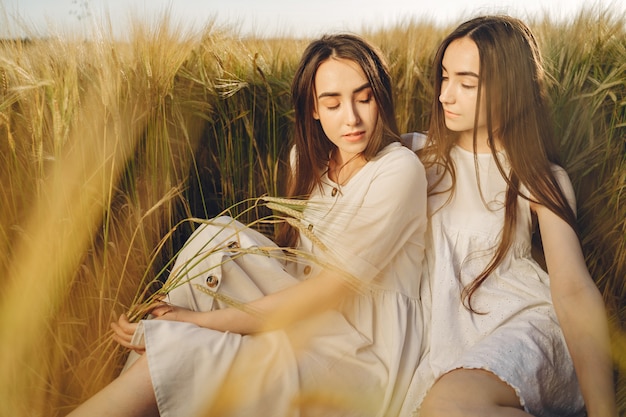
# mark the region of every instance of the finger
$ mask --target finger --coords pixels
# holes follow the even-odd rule
[[[118,335],[119,334],[114,333],[112,337],[113,340],[122,346],[129,349],[136,351],[137,353],[141,353],[145,352],[145,346],[143,346],[133,345],[130,341],[123,338]]]
[[[112,337],[114,341],[123,346],[129,349],[131,349],[139,353],[145,352],[145,346],[135,345],[132,342],[135,331],[137,327],[137,324],[129,323],[125,316],[126,315],[121,315],[118,323],[111,323],[111,328],[113,329],[113,333]]]
[[[126,332],[119,324],[114,322],[110,325],[113,331],[113,334],[117,339],[126,341],[126,342],[130,343],[134,334],[134,332],[130,333],[131,332]]]
[[[152,314],[156,317],[161,317],[167,314],[172,312],[174,309],[171,305],[163,303],[159,305],[152,309],[151,314]]]
[[[130,322],[125,314],[121,314],[119,319],[117,323],[118,325],[125,333],[130,334],[134,334],[138,325],[136,324],[138,323],[132,323]]]
[[[168,305],[170,304],[166,301],[164,296],[158,296],[160,297],[155,297],[148,305],[149,308],[154,308],[158,307],[162,305]]]

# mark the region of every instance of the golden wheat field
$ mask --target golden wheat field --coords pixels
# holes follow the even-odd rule
[[[143,291],[167,276],[168,265],[192,229],[190,218],[210,218],[227,208],[247,222],[249,212],[238,213],[237,202],[266,194],[280,196],[292,121],[289,92],[291,76],[308,39],[242,39],[209,23],[201,33],[188,33],[165,19],[151,27],[135,25],[128,42],[117,42],[101,27],[89,41],[73,36],[0,41],[0,406],[0,416],[62,416],[117,376],[127,353],[110,340],[109,322],[144,298]],[[604,296],[611,318],[617,389],[621,415],[626,415],[626,337],[623,326],[626,310],[626,19],[609,11],[581,12],[575,20],[558,24],[546,17],[529,22],[538,37],[547,67],[557,136],[561,140],[562,160],[576,187],[582,241],[588,265]],[[361,34],[383,50],[390,63],[395,85],[398,123],[402,132],[426,129],[431,98],[430,63],[436,46],[450,28],[417,21]]]

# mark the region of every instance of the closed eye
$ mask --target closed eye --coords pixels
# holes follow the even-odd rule
[[[332,96],[325,96],[319,100],[319,104],[323,106],[327,109],[332,110],[339,108],[340,104],[340,102],[336,97]]]
[[[373,98],[373,93],[370,87],[367,85],[355,94],[355,98],[357,102],[365,104],[369,103]]]
[[[366,95],[368,96],[362,99],[356,101],[365,104],[369,103],[372,99],[374,97],[371,95]]]

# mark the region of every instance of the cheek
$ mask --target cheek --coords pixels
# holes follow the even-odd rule
[[[374,105],[371,105],[368,113],[370,121],[373,123],[376,123],[379,117],[379,115],[378,108],[376,104],[372,104]]]
[[[372,107],[372,116],[377,119],[379,114],[378,107],[375,103]]]
[[[479,113],[479,120],[484,122],[485,120],[486,122],[486,105],[484,97],[481,101],[480,106],[477,110]]]
[[[328,137],[332,137],[337,129],[337,124],[336,118],[333,113],[331,113],[321,110],[319,113],[319,118],[317,119],[319,122],[321,127],[324,132]]]
[[[321,109],[317,114],[317,115],[316,119],[319,121],[322,126],[322,127],[327,126],[332,123],[332,114],[327,111],[323,109]]]
[[[484,102],[481,101],[479,108],[477,101],[477,96],[478,95],[466,92],[462,97],[464,110],[468,115],[471,114],[474,118],[478,113],[481,118],[484,113],[482,110]],[[459,102],[459,99],[456,101]]]

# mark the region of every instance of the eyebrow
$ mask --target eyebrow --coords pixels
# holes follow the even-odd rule
[[[340,96],[340,94],[336,92],[324,92],[317,96],[319,97],[316,98],[320,99],[324,97],[333,97]],[[353,90],[353,94],[358,93],[366,89],[371,87],[370,83],[366,81],[366,83],[360,86]]]
[[[462,71],[460,72],[453,73],[456,75],[461,76],[470,76],[474,77],[479,78],[479,75],[471,71]],[[446,71],[447,73],[447,69],[442,64],[442,71]]]

